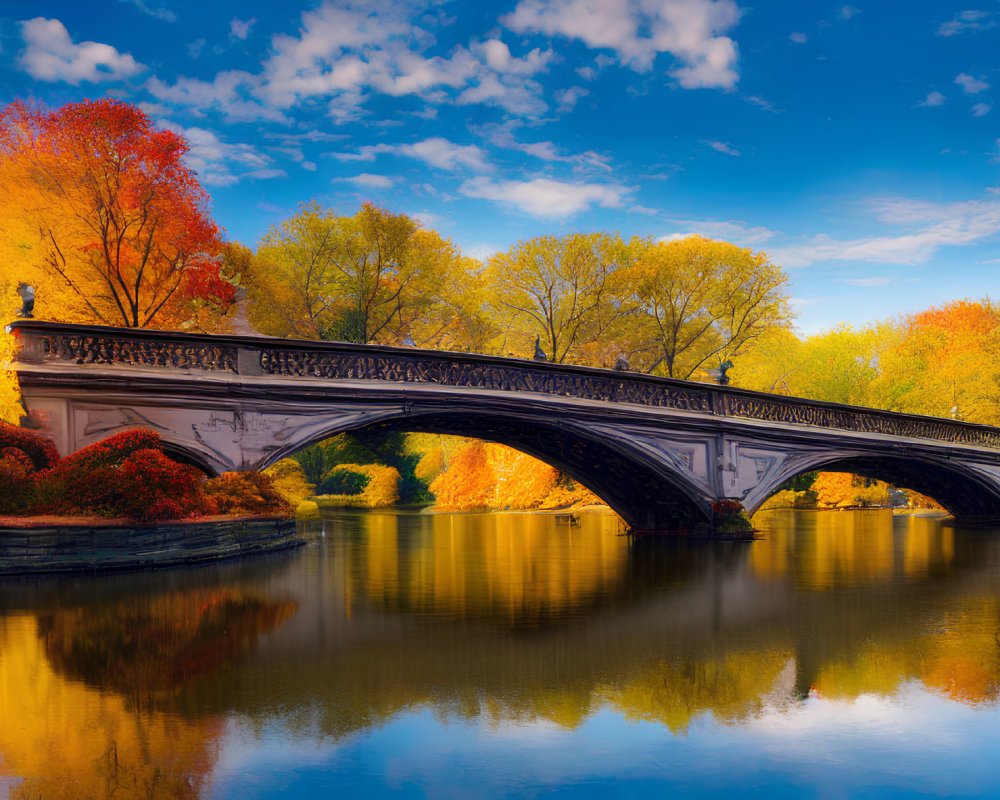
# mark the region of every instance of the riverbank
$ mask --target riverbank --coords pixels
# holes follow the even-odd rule
[[[0,516],[0,577],[51,573],[78,573],[154,569],[190,565],[279,551],[298,546],[301,542],[296,533],[296,519],[284,517],[247,517],[215,516],[156,523],[139,523],[125,519],[43,516],[28,517]]]

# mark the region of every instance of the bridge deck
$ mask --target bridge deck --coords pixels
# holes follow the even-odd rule
[[[84,365],[97,367],[157,369],[261,379],[269,378],[368,381],[521,392],[695,412],[717,416],[871,434],[880,434],[1000,450],[1000,429],[971,423],[755,392],[742,389],[656,377],[638,373],[474,354],[334,342],[293,340],[254,336],[233,336],[61,324],[39,321],[16,321],[9,327],[20,344],[14,368],[29,374],[33,366]]]

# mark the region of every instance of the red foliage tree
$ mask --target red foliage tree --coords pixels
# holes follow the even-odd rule
[[[13,103],[0,110],[0,188],[10,212],[22,215],[39,237],[31,246],[33,262],[52,283],[50,293],[65,293],[78,317],[129,327],[168,326],[190,316],[189,301],[197,299],[231,304],[234,288],[220,276],[221,234],[208,213],[208,196],[182,160],[189,147],[177,133],[157,129],[142,111],[124,102],[107,98],[70,104],[54,110]]]

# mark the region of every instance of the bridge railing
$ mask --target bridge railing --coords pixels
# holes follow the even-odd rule
[[[74,325],[36,321],[16,321],[10,327],[18,342],[18,364],[68,364],[223,373],[250,378],[268,377],[434,384],[442,386],[555,395],[604,402],[659,407],[730,417],[932,440],[1000,449],[1000,429],[972,423],[849,406],[627,372],[475,354],[335,342],[291,340],[267,337],[220,335]]]

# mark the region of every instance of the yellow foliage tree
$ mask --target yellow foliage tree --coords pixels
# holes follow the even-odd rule
[[[611,335],[613,328],[627,310],[622,304],[624,271],[629,252],[618,234],[572,234],[563,237],[543,236],[516,245],[490,259],[486,272],[487,282],[494,292],[493,305],[497,318],[504,320],[508,331],[522,330],[519,339],[515,332],[510,342],[519,355],[531,356],[530,343],[537,334],[548,360],[561,363],[585,360],[582,349]]]
[[[0,420],[14,424],[18,423],[23,412],[15,373],[9,369],[14,359],[16,343],[13,336],[7,333],[4,328],[15,316],[21,304],[13,277],[0,276]]]
[[[635,364],[650,372],[659,368],[666,376],[686,379],[729,358],[740,354],[749,342],[774,329],[786,327],[791,317],[786,294],[787,276],[763,254],[728,243],[691,235],[683,239],[661,242],[637,237],[630,241],[629,248],[634,265],[628,272],[631,301],[637,309],[636,323],[631,328],[631,352]]]
[[[450,325],[450,313],[441,323],[440,297],[461,273],[464,263],[451,243],[402,214],[393,214],[366,202],[353,217],[338,216],[314,202],[303,205],[297,213],[266,234],[250,267],[245,272],[254,305],[251,321],[259,331],[288,337],[399,344],[407,333],[441,339]]]

